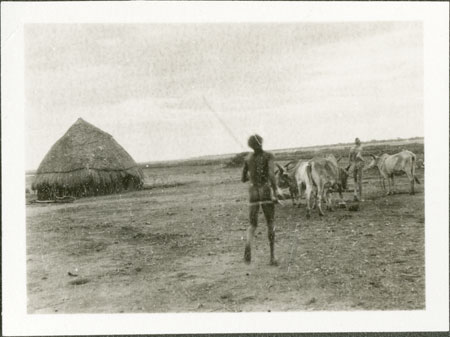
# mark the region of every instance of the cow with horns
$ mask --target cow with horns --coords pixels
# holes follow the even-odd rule
[[[288,188],[295,206],[295,199],[302,196],[304,192],[306,195],[307,219],[310,217],[311,206],[315,204],[315,199],[317,199],[317,203],[320,215],[324,215],[322,208],[322,201],[325,201],[328,209],[332,209],[330,194],[333,191],[338,191],[342,200],[342,192],[347,189],[347,185],[348,171],[338,166],[338,160],[332,155],[328,155],[324,158],[314,158],[308,161],[302,160],[298,161],[295,165],[289,163],[283,167],[278,164],[278,169],[276,175],[277,179],[277,183],[280,188]]]
[[[394,194],[394,175],[406,174],[410,182],[410,194],[414,195],[414,183],[421,183],[415,175],[416,161],[416,155],[412,152],[407,150],[403,150],[397,154],[391,155],[385,154],[378,156],[371,154],[372,159],[367,168],[377,167],[378,170],[382,178],[383,185],[383,189],[386,190],[385,185],[385,180],[388,179],[388,188],[387,195]]]

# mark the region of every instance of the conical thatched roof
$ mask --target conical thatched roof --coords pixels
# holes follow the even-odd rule
[[[69,128],[69,129],[52,147],[39,166],[33,188],[38,190],[43,198],[51,198],[59,194],[80,196],[113,193],[124,189],[139,188],[143,182],[143,173],[129,154],[114,140],[112,136],[80,118]]]

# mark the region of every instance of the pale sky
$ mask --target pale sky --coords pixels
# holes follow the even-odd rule
[[[51,147],[79,117],[109,133],[139,162],[178,159],[205,155],[246,151],[246,140],[254,131],[263,136],[266,149],[273,149],[350,142],[357,136],[363,140],[423,136],[423,32],[421,23],[393,22],[375,23],[227,24],[130,24],[126,25],[74,24],[31,24],[26,26],[25,35],[26,135],[26,169],[35,169]],[[205,98],[216,114],[205,104]]]

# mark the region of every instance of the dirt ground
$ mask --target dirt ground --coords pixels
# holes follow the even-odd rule
[[[229,312],[250,311],[359,310],[400,310],[425,309],[424,270],[424,200],[423,169],[416,170],[422,185],[416,185],[416,196],[407,194],[409,184],[405,176],[396,178],[398,194],[384,197],[375,171],[367,172],[363,185],[365,197],[358,213],[339,208],[321,218],[315,210],[310,219],[306,220],[304,198],[300,208],[293,208],[289,199],[284,206],[276,205],[276,251],[279,267],[269,266],[269,248],[265,223],[261,213],[250,266],[243,262],[245,235],[248,222],[247,185],[239,183],[240,169],[226,168],[217,165],[145,169],[146,179],[153,189],[116,195],[80,199],[71,204],[27,204],[27,280],[29,313]],[[350,200],[353,194],[347,191],[345,198]],[[354,188],[350,179],[349,188]]]

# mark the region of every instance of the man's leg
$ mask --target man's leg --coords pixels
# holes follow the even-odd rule
[[[250,205],[249,216],[250,223],[247,230],[247,234],[245,250],[244,257],[245,262],[250,263],[251,261],[251,243],[255,233],[257,225],[258,219],[259,205],[260,204],[256,203]]]
[[[265,203],[261,205],[265,216],[268,228],[268,236],[270,248],[270,264],[274,265],[278,265],[275,259],[274,248],[275,237],[274,218],[274,213],[275,209],[273,203]]]
[[[359,196],[359,187],[360,189],[358,178],[358,171],[359,171],[355,164],[353,166],[353,170],[354,188],[354,200],[357,201],[360,199]]]
[[[406,172],[407,176],[410,182],[410,194],[413,195],[414,195],[414,183],[415,181],[413,175],[407,171]]]
[[[362,168],[358,168],[357,178],[358,180],[358,197],[361,202],[362,198]]]

